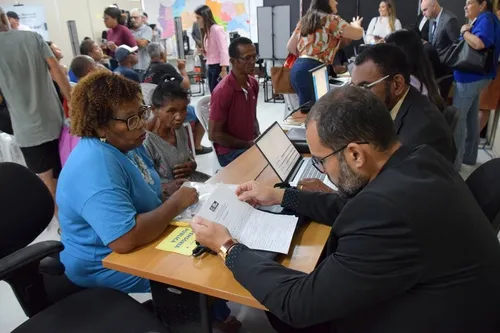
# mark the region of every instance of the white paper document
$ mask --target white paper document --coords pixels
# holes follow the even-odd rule
[[[210,197],[201,208],[198,215],[210,221],[214,221],[227,227],[233,237],[242,243],[253,249],[287,254],[290,247],[293,236],[298,220],[295,216],[278,215],[262,212],[255,209],[246,203],[240,201],[232,190],[224,185],[218,185],[216,189]]]

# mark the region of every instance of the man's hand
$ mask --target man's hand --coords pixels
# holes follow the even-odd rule
[[[195,188],[186,187],[182,187],[172,195],[168,200],[170,200],[174,201],[176,205],[180,208],[180,212],[192,205],[198,202],[198,193]]]
[[[464,33],[471,30],[471,25],[469,24],[464,24],[461,29],[461,34],[465,34]]]
[[[180,71],[181,71],[185,70],[186,66],[186,61],[182,59],[177,59],[177,66],[179,70]]]
[[[173,174],[175,179],[188,178],[195,171],[197,166],[196,162],[192,161],[190,161],[183,164],[177,165],[174,167]]]
[[[169,196],[173,195],[182,185],[182,184],[188,180],[185,179],[174,179],[174,180],[167,183],[162,184],[162,190]]]
[[[202,245],[207,247],[213,251],[217,253],[220,251],[221,246],[232,238],[227,228],[220,224],[208,221],[200,217],[195,216],[190,224],[196,236],[196,240]]]
[[[298,184],[297,189],[302,190],[300,191],[316,192],[329,193],[333,193],[334,191],[333,190],[318,179],[302,179]]]
[[[236,194],[240,201],[246,202],[254,207],[258,205],[267,206],[277,205],[282,203],[284,194],[284,190],[280,189],[276,189],[271,187],[266,186],[254,181],[252,181],[241,185],[237,187]]]

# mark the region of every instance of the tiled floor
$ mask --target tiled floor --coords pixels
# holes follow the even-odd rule
[[[8,333],[24,321],[26,317],[23,312],[9,286],[5,282],[0,282],[0,333]],[[239,320],[243,322],[243,327],[240,333],[270,333],[274,332],[267,322],[265,314],[261,311],[236,304],[230,303],[233,313]],[[279,121],[283,119],[285,104],[264,103],[262,90],[258,108],[258,117],[261,129],[263,130],[270,126],[274,121]],[[214,153],[196,157],[198,164],[198,169],[203,172],[209,174],[213,174],[214,159],[216,158]],[[57,223],[52,223],[39,237],[35,242],[45,240],[59,239],[57,232]],[[479,163],[481,164],[487,161],[492,157],[485,151],[480,151],[479,156]],[[148,300],[151,295],[141,295],[135,294],[132,296],[140,301]],[[474,168],[464,167],[461,174],[465,177],[471,174]],[[200,98],[192,98],[192,103],[194,106]],[[209,142],[205,136],[203,143],[208,146]]]

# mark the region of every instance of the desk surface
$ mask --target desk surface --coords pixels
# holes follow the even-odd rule
[[[232,274],[218,256],[205,256],[200,259],[180,255],[155,249],[158,243],[166,237],[174,228],[170,227],[158,240],[131,253],[127,254],[112,253],[102,261],[105,267],[167,284],[257,308],[265,309],[256,299],[233,278]],[[301,228],[295,236],[287,256],[281,256],[278,261],[286,267],[308,273],[312,271],[316,265],[330,233],[330,228],[313,222]],[[212,183],[221,182],[229,184],[235,184],[256,179],[267,184],[272,185],[278,182],[278,178],[262,156],[256,147],[253,147],[208,181]]]

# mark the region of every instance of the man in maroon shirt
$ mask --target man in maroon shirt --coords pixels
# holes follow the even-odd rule
[[[254,144],[254,140],[260,134],[256,111],[259,88],[258,82],[253,76],[255,64],[258,59],[255,46],[249,38],[237,38],[229,45],[229,55],[233,70],[218,84],[211,97],[209,121],[209,139],[213,141],[220,164],[224,167],[230,163]]]

